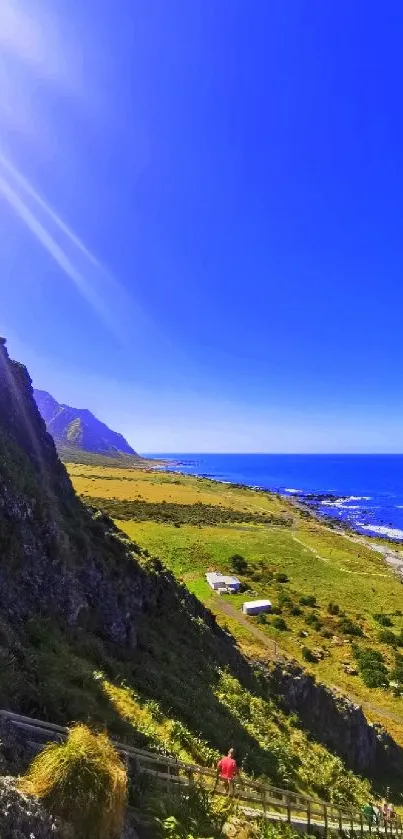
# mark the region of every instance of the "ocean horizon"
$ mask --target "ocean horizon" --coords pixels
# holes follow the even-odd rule
[[[153,453],[150,457],[166,459],[170,461],[165,468],[169,471],[177,472],[274,491],[290,497],[298,497],[314,506],[319,515],[331,517],[350,526],[357,531],[368,535],[388,537],[397,540],[403,540],[403,454],[224,454],[202,453]]]

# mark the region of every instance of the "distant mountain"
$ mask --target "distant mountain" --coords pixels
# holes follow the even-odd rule
[[[130,456],[139,457],[121,434],[112,430],[105,424],[99,420],[87,409],[77,409],[57,402],[50,394],[45,391],[34,389],[34,396],[39,410],[46,424],[47,429],[52,436],[60,452],[84,452],[112,457]]]

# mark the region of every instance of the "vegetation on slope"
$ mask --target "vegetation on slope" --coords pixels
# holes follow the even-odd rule
[[[57,443],[57,450],[62,461],[67,464],[74,464],[93,465],[99,467],[107,467],[112,468],[117,467],[121,467],[125,469],[143,469],[149,466],[154,466],[153,462],[138,455],[132,455],[120,453],[113,455],[100,454],[88,451],[73,446]]]
[[[185,505],[206,504],[234,510],[237,514],[293,517],[294,528],[275,528],[255,522],[226,522],[217,527],[206,520],[197,526],[183,523],[180,527],[158,521],[115,520],[121,528],[150,552],[159,555],[167,566],[216,613],[219,621],[228,626],[247,650],[263,654],[256,641],[224,608],[226,603],[238,611],[246,595],[269,598],[274,606],[274,614],[268,618],[250,619],[251,626],[258,623],[260,630],[279,644],[280,648],[307,666],[325,683],[339,686],[344,692],[376,707],[372,714],[403,744],[403,700],[399,695],[403,687],[403,676],[399,650],[403,633],[403,617],[401,609],[401,583],[369,544],[357,544],[342,534],[327,530],[323,524],[300,516],[299,510],[286,501],[270,494],[171,473],[126,473],[122,470],[92,469],[76,466],[70,472],[74,484],[85,500],[96,495],[98,505],[113,512],[126,500],[129,507],[137,499],[147,503],[150,515],[158,504],[156,516],[165,501],[170,511],[177,506],[176,525]],[[235,554],[242,556],[248,565],[241,577],[245,594],[216,599],[203,578],[207,569],[234,572],[230,558]],[[360,650],[376,650],[382,665],[374,678],[364,675],[369,670],[360,665],[357,655],[357,642]]]
[[[76,837],[83,839],[118,839],[122,829],[127,789],[127,773],[122,761],[106,735],[102,733],[92,733],[85,725],[75,725],[69,732],[66,742],[61,744],[50,744],[37,756],[20,782],[20,788],[23,792],[34,795],[43,800],[51,812],[73,825]]]
[[[109,455],[113,455],[123,453],[129,455],[136,455],[136,453],[121,434],[114,431],[94,416],[89,410],[73,408],[64,404],[60,404],[47,392],[35,389],[34,394],[37,405],[49,432],[57,444],[75,447],[86,451]]]
[[[29,379],[24,368],[9,361],[2,345],[0,349],[0,513],[2,560],[0,567],[0,704],[63,724],[76,719],[104,726],[143,745],[175,752],[180,750],[190,759],[210,764],[233,743],[246,773],[337,800],[348,795],[358,805],[366,795],[367,784],[346,771],[341,761],[307,737],[270,697],[267,681],[241,654],[230,637],[218,627],[211,613],[164,569],[162,563],[114,528],[102,513],[93,515],[77,498],[33,403]],[[180,494],[203,504],[215,499],[217,506],[253,513],[283,513],[283,500],[230,487],[224,492],[213,482],[189,482],[147,474],[138,478],[151,494],[167,488],[178,502]],[[280,539],[292,539],[287,529],[252,523],[210,528],[175,527],[151,523],[170,536],[163,543],[164,553],[173,545],[170,534],[198,533],[206,557],[205,534],[218,534],[228,539],[219,546],[241,554],[231,546],[231,536],[280,533]],[[120,491],[135,490],[134,471],[120,485]],[[104,481],[106,497],[114,494],[115,477]],[[294,571],[279,568],[292,582]],[[150,522],[134,525],[145,528]]]
[[[141,500],[132,500],[128,501],[85,496],[86,503],[95,508],[101,509],[108,515],[117,520],[153,521],[172,524],[211,525],[217,525],[225,523],[256,523],[290,527],[291,519],[271,513],[263,513],[237,510],[219,505],[205,504],[198,502],[191,504],[172,503],[164,501],[157,503]]]

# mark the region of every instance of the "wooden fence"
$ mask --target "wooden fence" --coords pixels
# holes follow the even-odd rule
[[[348,834],[364,835],[403,836],[403,824],[399,815],[388,821],[381,816],[379,823],[369,824],[362,812],[344,806],[332,804],[304,796],[299,793],[259,782],[243,776],[235,780],[232,798],[251,817],[264,817],[270,820],[287,822],[308,833],[320,832],[326,835],[331,831]],[[215,770],[183,762],[171,757],[144,750],[113,740],[114,745],[126,764],[129,772],[139,772],[152,776],[154,782],[167,790],[183,789],[192,784],[198,784],[212,794],[222,796],[227,794],[222,782],[218,780]],[[47,742],[63,741],[69,732],[67,728],[0,709],[0,719],[7,720],[13,727],[22,732],[33,751],[38,751]]]

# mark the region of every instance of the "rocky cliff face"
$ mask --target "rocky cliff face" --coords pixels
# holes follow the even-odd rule
[[[226,643],[226,647],[231,647],[223,632],[219,631],[211,614],[164,570],[158,561],[148,562],[146,571],[138,561],[141,552],[135,544],[119,533],[110,520],[98,512],[88,510],[75,494],[64,466],[59,460],[54,443],[36,406],[30,378],[25,367],[9,358],[4,339],[0,339],[0,618],[18,627],[34,615],[47,616],[60,625],[87,629],[121,648],[131,650],[136,647],[137,627],[145,613],[158,606],[159,601],[169,602],[173,609],[181,602],[195,615],[201,615]]]
[[[136,456],[136,453],[121,434],[112,430],[104,423],[99,420],[87,409],[77,409],[57,402],[49,393],[39,390],[34,390],[34,396],[40,412],[46,423],[47,428],[57,445],[70,447],[88,452],[112,456],[124,454]]]
[[[393,740],[382,727],[372,724],[365,718],[362,708],[324,685],[316,682],[314,678],[305,672],[295,662],[276,666],[270,677],[272,688],[281,698],[283,707],[289,712],[297,714],[303,725],[316,739],[342,758],[351,770],[369,775],[383,771],[389,773],[393,769],[401,778],[403,774],[403,751]]]
[[[64,467],[58,459],[54,443],[36,406],[28,373],[23,366],[9,359],[3,338],[0,345],[0,599],[2,616],[15,625],[39,613],[71,625],[88,626],[110,641],[126,646],[135,644],[135,626],[138,613],[156,600],[158,591],[136,561],[132,545],[130,550],[118,539],[111,523],[91,515],[75,495]]]

